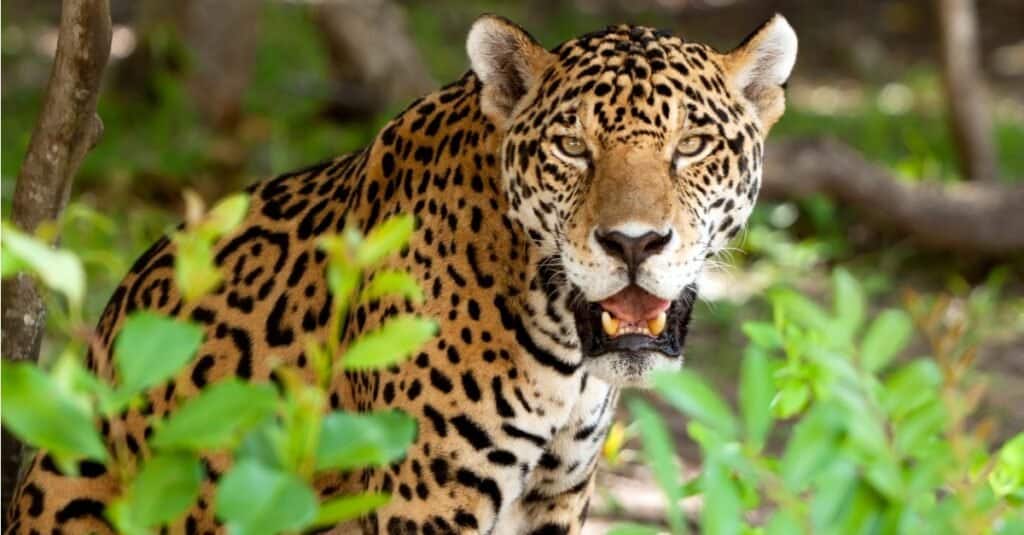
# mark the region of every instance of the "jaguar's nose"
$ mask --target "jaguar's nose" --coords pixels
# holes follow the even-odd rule
[[[672,230],[670,229],[664,233],[649,231],[637,236],[631,236],[619,231],[595,231],[595,238],[597,242],[604,250],[608,254],[623,261],[627,266],[631,279],[635,277],[636,270],[647,258],[660,252],[667,246],[672,237]]]

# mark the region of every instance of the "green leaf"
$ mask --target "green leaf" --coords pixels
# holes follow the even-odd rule
[[[1005,443],[1000,450],[998,458],[1001,463],[1017,468],[1024,469],[1024,431],[1016,435]]]
[[[237,193],[220,200],[208,213],[201,224],[201,233],[209,240],[215,239],[234,230],[244,219],[247,214],[250,200],[248,194],[242,193]]]
[[[891,456],[887,437],[886,422],[883,416],[875,412],[863,396],[848,388],[837,388],[837,393],[830,399],[845,411],[847,424],[846,431],[849,445],[858,449],[862,455],[873,458]],[[883,464],[882,460],[874,459],[875,464]]]
[[[195,325],[156,314],[152,312],[144,311],[131,314],[124,323],[114,343],[114,360],[118,370],[120,386],[119,392],[126,396],[130,396],[170,379],[192,360],[203,338],[203,330]]]
[[[383,466],[402,458],[416,437],[416,420],[408,415],[398,411],[382,411],[361,414],[338,412],[332,412],[323,419],[320,434],[320,441],[317,453],[317,470],[338,469],[343,470],[373,466]]]
[[[834,455],[837,447],[839,430],[833,420],[842,416],[830,404],[817,405],[796,425],[788,442],[779,469],[782,477],[788,488],[795,492],[802,492],[809,484],[813,475],[825,468]]]
[[[833,463],[814,477],[815,489],[811,501],[810,514],[816,526],[833,526],[836,518],[850,499],[858,482],[858,470],[856,464],[843,459]]]
[[[32,273],[31,265],[9,250],[8,243],[5,239],[4,241],[0,241],[0,270],[0,277],[5,278],[12,277],[20,273],[25,272]],[[6,223],[4,227],[6,233]]]
[[[807,383],[797,380],[787,380],[778,391],[771,403],[772,411],[775,417],[782,419],[787,419],[803,411],[810,401],[811,395],[811,388]]]
[[[248,458],[237,462],[222,478],[218,486],[216,496],[216,511],[218,518],[227,523],[228,531],[234,535],[274,534],[289,531],[298,531],[310,525],[317,516],[317,498],[312,488],[295,475],[267,467]]]
[[[671,404],[689,416],[696,419],[720,432],[728,438],[732,438],[736,436],[738,428],[735,418],[731,410],[724,400],[718,395],[695,373],[687,369],[683,369],[678,372],[662,373],[654,373],[652,380],[653,387]]]
[[[54,364],[50,371],[50,376],[64,392],[84,410],[92,415],[95,407],[103,417],[110,417],[119,414],[123,401],[108,383],[100,379],[86,368],[81,361],[73,346],[68,346]]]
[[[780,349],[783,344],[782,338],[775,326],[773,324],[765,322],[745,322],[742,326],[742,330],[753,343],[758,347],[767,350]]]
[[[1024,433],[1019,433],[1007,442],[1000,450],[994,467],[988,478],[989,483],[994,493],[1001,498],[1015,493],[1019,493],[1024,486]]]
[[[1002,520],[1002,522],[996,529],[994,533],[998,535],[1020,535],[1024,534],[1024,513],[1018,511],[1018,512],[1011,514]]]
[[[687,432],[692,439],[698,443],[702,451],[708,452],[723,448],[731,442],[724,437],[716,430],[695,419],[691,419],[686,425]]]
[[[745,426],[746,436],[759,448],[763,445],[767,434],[772,424],[772,400],[774,396],[773,375],[770,362],[764,352],[753,348],[748,348],[743,359],[740,376],[739,399]]]
[[[345,227],[343,234],[328,234],[319,237],[317,241],[318,248],[326,252],[329,256],[346,259],[351,256],[354,249],[361,242],[362,238],[359,234],[352,229]]]
[[[373,368],[383,368],[403,361],[437,334],[437,325],[435,321],[410,315],[398,315],[387,320],[377,329],[362,335],[350,345],[343,356],[342,365],[345,370],[361,370]]]
[[[871,372],[884,368],[892,359],[896,355],[905,348],[910,339],[912,328],[911,320],[905,312],[895,309],[889,309],[880,313],[870,325],[861,344],[861,362],[864,369]]]
[[[407,215],[396,215],[382,222],[372,229],[357,249],[356,260],[360,266],[367,267],[377,263],[387,256],[399,252],[402,247],[406,245],[415,227],[415,220],[413,216]]]
[[[3,277],[7,277],[27,269],[37,276],[47,287],[64,295],[73,309],[77,310],[83,301],[85,290],[85,273],[81,263],[77,256],[66,250],[56,249],[37,239],[20,231],[12,224],[4,222],[2,226],[2,239]]]
[[[827,527],[834,527],[838,533],[849,533],[853,534],[866,533],[891,533],[895,530],[886,530],[879,525],[879,516],[885,503],[879,494],[866,485],[861,484],[855,486],[850,500],[838,521]]]
[[[4,425],[13,433],[27,443],[38,448],[47,450],[59,458],[69,459],[86,458],[102,462],[107,459],[107,451],[96,428],[91,414],[75,398],[33,364],[25,362],[4,362],[0,370],[0,404],[3,408],[0,412]]]
[[[284,469],[284,460],[281,455],[284,451],[286,439],[284,431],[278,423],[272,419],[268,419],[247,434],[235,451],[235,459],[246,459],[256,461],[269,468]]]
[[[196,501],[204,475],[200,460],[193,455],[182,453],[158,454],[147,460],[125,494],[110,506],[109,514],[120,530],[125,532],[144,533],[145,529],[169,523],[182,515]]]
[[[251,384],[235,378],[230,378],[203,389],[198,396],[190,399],[159,427],[150,442],[157,448],[181,448],[197,451],[229,448],[238,443],[244,434],[274,412],[277,399],[276,391],[268,384]]]
[[[375,274],[373,278],[363,290],[362,301],[367,301],[393,295],[408,299],[414,303],[422,303],[424,299],[424,294],[417,280],[410,274],[402,271],[390,270],[384,270]]]
[[[878,494],[885,496],[891,503],[901,503],[905,498],[905,490],[906,486],[903,480],[901,469],[897,461],[889,456],[881,456],[872,459],[865,470],[864,477]]]
[[[644,457],[653,470],[655,478],[666,497],[667,510],[666,516],[674,534],[686,532],[685,520],[679,505],[682,495],[683,484],[681,470],[677,460],[673,441],[662,419],[650,405],[637,397],[628,401],[629,409],[636,421],[643,444]]]
[[[809,299],[789,289],[774,292],[771,298],[774,305],[779,309],[786,319],[811,330],[823,333],[829,332],[832,320],[824,309]]]
[[[762,500],[759,490],[759,480],[756,474],[744,474],[734,469],[733,472],[735,476],[734,482],[736,486],[742,509],[747,510],[756,509],[760,507]],[[742,458],[746,462],[750,461],[741,455],[737,455],[735,458]],[[742,529],[743,533],[748,533],[747,529]]]
[[[331,526],[342,522],[359,518],[386,504],[390,501],[391,496],[386,493],[364,493],[356,495],[335,498],[321,504],[316,518],[314,522],[314,526]]]
[[[765,524],[765,535],[791,535],[805,532],[799,521],[795,516],[795,512],[783,509],[774,512]]]
[[[701,494],[704,491],[701,487],[700,474],[692,478],[684,483],[681,489],[681,491],[683,498],[687,498]],[[693,425],[694,421],[689,424]]]
[[[659,535],[665,531],[661,528],[657,527],[631,523],[625,524],[616,524],[608,531],[606,535]]]
[[[350,263],[345,257],[332,254],[325,271],[327,283],[333,300],[333,311],[337,318],[344,317],[361,279],[361,273],[359,269]]]
[[[919,452],[924,451],[931,441],[936,439],[945,427],[947,416],[947,412],[944,405],[937,398],[932,402],[925,404],[908,413],[893,423],[892,428],[893,439],[897,450],[912,456]]]
[[[846,354],[828,348],[820,345],[811,345],[805,353],[811,363],[817,365],[817,372],[814,377],[816,392],[820,393],[824,390],[830,390],[834,388],[834,383],[855,384],[859,379],[857,370]]]
[[[832,278],[834,311],[837,325],[842,332],[847,341],[851,340],[864,321],[866,301],[863,289],[857,280],[845,269],[838,268],[833,271]]]
[[[936,392],[942,381],[942,375],[934,360],[923,358],[913,361],[898,368],[886,378],[882,401],[888,414],[895,418],[899,418],[923,406],[936,400]]]
[[[277,435],[276,449],[283,464],[290,471],[306,474],[312,470],[315,463],[327,399],[325,391],[318,387],[310,386],[293,370],[284,368],[277,371],[285,390],[284,402],[279,407],[282,434]]]
[[[705,458],[702,479],[704,490],[704,506],[701,512],[701,532],[710,535],[734,535],[739,533],[741,528],[742,507],[738,490],[725,465],[719,460],[717,455],[713,454]]]
[[[306,341],[305,353],[309,362],[309,366],[315,374],[317,384],[325,386],[329,385],[333,374],[333,359],[327,347],[319,341],[309,338]]]
[[[63,392],[79,407],[88,414],[93,414],[94,399],[99,401],[101,405],[111,394],[110,388],[83,365],[73,346],[68,346],[49,370],[49,377],[55,384],[57,389]]]
[[[184,298],[188,302],[193,302],[215,290],[222,280],[222,276],[214,261],[213,247],[211,242],[195,233],[177,232],[172,238],[176,246],[175,265],[175,281]]]

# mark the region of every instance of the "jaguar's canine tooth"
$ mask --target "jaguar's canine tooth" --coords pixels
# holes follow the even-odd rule
[[[608,336],[614,336],[618,333],[620,325],[620,321],[612,316],[607,310],[602,312],[601,320],[602,326],[605,332]]]
[[[647,327],[651,334],[656,337],[660,335],[665,329],[667,317],[666,312],[663,311],[654,318],[647,321]]]

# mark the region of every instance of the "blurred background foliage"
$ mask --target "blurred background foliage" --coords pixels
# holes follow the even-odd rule
[[[797,0],[402,0],[395,3],[366,1],[396,11],[402,36],[380,30],[381,43],[406,38],[411,45],[391,67],[395,83],[359,73],[360,60],[332,54],[331,21],[322,4],[359,5],[359,0],[328,2],[251,0],[258,14],[213,30],[221,38],[252,42],[251,68],[242,69],[243,90],[226,106],[190,85],[210,62],[210,48],[195,48],[185,6],[159,0],[113,0],[114,32],[112,54],[98,108],[106,131],[78,173],[71,203],[60,225],[62,243],[83,257],[90,277],[87,313],[96,318],[110,292],[136,256],[180,219],[183,189],[192,188],[211,201],[262,178],[347,152],[368,143],[387,119],[405,107],[414,95],[456,79],[468,68],[463,42],[470,22],[482,12],[496,12],[522,24],[547,46],[612,23],[627,22],[666,28],[685,38],[728,50],[774,11],[784,13],[800,35],[800,56],[789,89],[788,109],[769,143],[796,138],[836,137],[903,182],[964,182],[947,114],[947,95],[943,86],[935,1],[885,0],[809,2]],[[844,267],[861,280],[873,310],[899,305],[899,289],[953,296],[952,311],[969,323],[968,339],[978,347],[979,372],[989,377],[992,392],[981,412],[1000,421],[1003,438],[1024,427],[1024,253],[991,256],[921,248],[905,237],[870,224],[850,207],[821,194],[798,199],[761,201],[746,232],[706,277],[688,351],[690,365],[732,397],[745,340],[740,322],[770,315],[766,290],[789,286],[811,295],[825,295],[833,268]],[[15,180],[38,112],[55,44],[59,2],[3,0],[2,42],[2,209],[8,214]],[[1000,184],[1015,186],[1024,181],[1024,5],[1020,0],[977,1],[981,71],[987,84]],[[616,484],[635,500],[625,507],[643,511],[645,496],[657,496],[646,469],[624,462],[606,480],[605,503],[616,504]],[[685,421],[668,421],[686,457]],[[211,101],[215,110],[234,109],[227,116],[210,114]]]

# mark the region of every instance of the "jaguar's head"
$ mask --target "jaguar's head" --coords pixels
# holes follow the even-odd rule
[[[482,83],[481,108],[502,134],[501,157],[504,185],[513,219],[520,223],[546,258],[550,273],[572,298],[569,307],[586,364],[597,376],[616,384],[641,384],[650,370],[679,367],[698,276],[707,260],[744,226],[755,202],[761,179],[764,136],[784,111],[784,85],[796,60],[797,36],[783,17],[776,15],[728,54],[645,27],[619,26],[571,40],[548,52],[517,25],[499,17],[483,16],[472,26],[467,45],[472,67]]]

